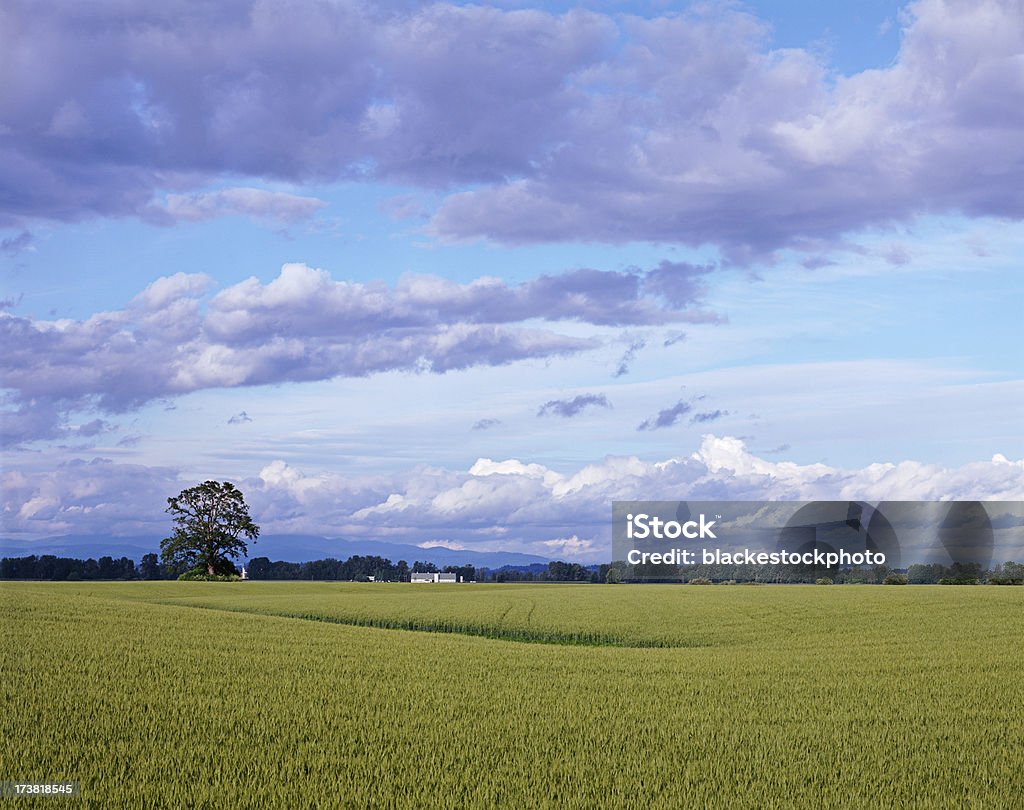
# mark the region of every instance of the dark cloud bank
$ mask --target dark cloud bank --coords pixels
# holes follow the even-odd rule
[[[814,251],[848,231],[929,212],[951,211],[1016,218],[1024,214],[1024,84],[1019,66],[1024,47],[1024,7],[1019,0],[923,0],[906,7],[899,56],[888,68],[839,77],[810,49],[773,49],[767,24],[726,4],[651,19],[574,10],[564,14],[474,6],[362,4],[338,0],[290,4],[252,0],[81,3],[50,0],[8,0],[0,10],[0,53],[5,53],[5,89],[0,100],[0,226],[19,230],[32,220],[131,215],[165,223],[238,213],[291,222],[313,215],[323,203],[311,197],[251,188],[245,178],[301,184],[337,180],[390,180],[442,192],[430,225],[435,235],[455,239],[484,237],[505,242],[653,240],[720,247],[726,256],[741,263],[787,246]],[[29,237],[11,236],[10,251]]]

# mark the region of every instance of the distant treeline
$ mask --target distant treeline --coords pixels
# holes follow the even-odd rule
[[[85,560],[47,555],[38,556],[33,556],[0,559],[0,579],[26,579],[64,581],[99,580],[128,580],[159,577],[143,577],[141,567],[136,566],[134,560],[126,557],[115,559],[109,556],[103,556],[98,560],[90,558]],[[145,555],[154,559],[157,555]]]
[[[247,577],[257,580],[274,580],[409,581],[412,573],[453,573],[464,582],[568,581],[591,582],[604,581],[609,566],[583,566],[577,563],[555,562],[522,567],[494,569],[478,568],[471,565],[439,567],[429,562],[416,561],[410,566],[404,559],[394,563],[387,558],[371,555],[354,555],[343,561],[332,558],[300,563],[273,561],[266,557],[254,558],[247,563]],[[129,558],[114,559],[108,556],[85,560],[47,555],[0,559],[0,579],[50,580],[55,581],[122,580],[164,580],[175,579],[184,572],[161,563],[156,553],[143,555],[139,565]]]
[[[1010,561],[984,572],[979,564],[955,564],[947,568],[938,564],[926,565],[913,565],[908,568],[907,576],[910,583],[917,584],[937,583],[942,584],[975,584],[983,581],[991,584],[1024,585],[1024,564]]]
[[[377,581],[409,582],[412,573],[454,573],[463,582],[567,581],[588,582],[602,582],[609,566],[585,566],[575,563],[553,562],[528,566],[491,569],[469,565],[439,567],[432,563],[416,561],[410,566],[404,559],[394,563],[384,557],[355,555],[343,561],[331,558],[303,563],[272,561],[265,557],[254,558],[249,562],[247,573],[250,578],[264,580],[323,580],[364,581],[372,578]]]
[[[331,558],[301,563],[273,561],[266,557],[258,557],[248,561],[247,576],[254,580],[409,581],[412,573],[454,573],[463,582],[619,582],[627,571],[621,563],[587,566],[559,561],[523,566],[506,566],[498,569],[478,568],[471,565],[439,567],[431,563],[416,561],[410,566],[404,559],[394,563],[386,557],[355,555],[343,561]],[[787,566],[696,566],[674,569],[672,577],[661,577],[661,581],[684,582],[738,582],[785,583],[815,582],[826,579],[836,584],[877,584],[899,582],[914,584],[991,584],[1024,585],[1024,563],[1007,562],[987,570],[976,564],[916,564],[901,572],[882,566],[821,572],[801,571]],[[67,581],[109,580],[174,580],[183,572],[163,565],[154,553],[144,555],[138,565],[127,556],[116,559],[108,556],[84,560],[47,555],[0,559],[0,579]],[[655,567],[646,572],[654,576],[664,573],[664,567]]]
[[[956,563],[949,566],[938,564],[917,564],[898,570],[883,566],[857,567],[838,569],[815,569],[810,567],[778,565],[702,565],[674,568],[666,573],[666,566],[636,566],[631,569],[623,563],[614,563],[605,581],[626,580],[629,575],[641,577],[647,581],[715,583],[719,582],[796,584],[828,581],[835,584],[941,584],[946,585],[991,584],[1024,585],[1024,564],[1007,562],[987,570],[979,564]]]
[[[257,557],[249,561],[247,573],[251,579],[266,580],[321,580],[366,581],[373,579],[377,581],[409,581],[412,572],[453,572],[468,582],[475,579],[477,571],[473,566],[449,566],[442,569],[428,563],[417,561],[411,566],[404,559],[394,563],[389,559],[374,555],[354,555],[343,561],[332,558],[300,563],[273,561],[266,557]]]

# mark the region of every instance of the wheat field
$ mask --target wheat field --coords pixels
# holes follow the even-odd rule
[[[0,674],[4,698],[0,780],[78,780],[82,798],[21,799],[25,806],[206,807],[550,807],[1019,807],[1024,785],[1024,589],[1011,587],[470,585],[146,582],[73,584],[2,582],[0,592],[4,628]]]

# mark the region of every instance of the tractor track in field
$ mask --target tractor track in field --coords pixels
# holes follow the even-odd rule
[[[633,648],[649,649],[656,648],[692,648],[713,646],[706,644],[669,643],[648,639],[632,639],[600,634],[550,631],[427,619],[397,619],[382,617],[348,616],[336,616],[312,613],[291,613],[204,604],[171,600],[146,600],[144,604],[157,604],[165,606],[315,622],[355,627],[467,636],[513,642],[565,646]],[[532,605],[527,620],[528,624],[536,605]]]

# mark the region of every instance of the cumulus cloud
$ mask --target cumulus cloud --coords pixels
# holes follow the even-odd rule
[[[155,189],[207,184],[218,177],[255,177],[298,182],[383,176],[429,186],[500,178],[529,168],[533,155],[550,147],[571,115],[573,92],[565,79],[595,62],[617,37],[614,23],[600,15],[577,11],[562,15],[439,4],[403,10],[340,0],[318,0],[289,8],[256,0],[232,0],[210,8],[179,0],[156,7],[142,1],[78,8],[16,0],[4,5],[0,51],[15,54],[7,84],[20,90],[6,95],[2,113],[5,136],[0,159],[7,219],[149,213]]]
[[[462,284],[438,276],[404,275],[394,285],[337,281],[327,271],[289,263],[266,285],[253,277],[204,298],[212,283],[207,275],[180,273],[154,281],[123,309],[98,313],[84,320],[40,320],[0,311],[0,332],[8,349],[0,360],[4,386],[14,394],[0,410],[10,442],[60,434],[61,414],[94,405],[108,412],[126,411],[149,401],[198,390],[363,376],[393,370],[437,373],[577,353],[600,345],[599,338],[564,335],[526,322],[576,322],[598,327],[663,324],[694,319],[694,292],[665,288],[661,277],[637,270],[620,272],[579,269],[513,284],[488,276]]]
[[[1023,213],[1024,87],[1018,67],[1024,48],[1024,15],[1018,0],[961,1],[925,0],[907,8],[899,55],[891,67],[837,78],[819,57],[804,49],[769,50],[767,29],[751,16],[734,12],[624,21],[627,45],[578,80],[581,87],[592,77],[595,90],[575,120],[569,147],[550,152],[537,171],[447,197],[434,219],[435,231],[453,238],[484,237],[512,243],[577,239],[619,241],[628,238],[719,245],[729,258],[742,263],[786,246],[805,249],[868,225],[937,210],[1020,218]]]
[[[69,430],[67,413],[59,401],[53,401],[32,397],[21,398],[8,396],[3,398],[0,410],[0,441],[4,447],[15,446],[36,439],[52,439],[67,435]]]
[[[633,457],[608,457],[567,473],[516,459],[480,459],[466,471],[422,467],[391,475],[350,477],[331,472],[308,473],[279,460],[267,465],[257,477],[239,482],[264,533],[304,532],[481,549],[497,548],[604,562],[609,552],[608,508],[612,500],[985,500],[1024,501],[1024,460],[1012,461],[1003,456],[952,468],[911,461],[873,464],[857,469],[767,460],[751,453],[739,438],[705,436],[697,451],[652,462]],[[46,473],[5,470],[0,475],[3,529],[11,534],[42,535],[75,532],[126,534],[165,529],[165,497],[185,486],[174,471],[94,460],[70,462]]]
[[[579,414],[588,407],[593,406],[605,408],[612,408],[611,404],[604,394],[583,394],[567,400],[551,400],[543,404],[538,410],[537,416],[556,415],[565,418],[571,418]]]
[[[25,472],[9,469],[0,472],[0,503],[3,531],[28,536],[43,536],[69,533],[126,535],[147,532],[159,533],[166,530],[165,500],[183,488],[174,469],[117,463],[106,459],[96,458],[89,461],[78,459],[59,464],[45,472]]]
[[[492,418],[484,418],[474,423],[471,429],[475,431],[487,430],[502,424],[500,420]]]
[[[648,291],[663,296],[671,305],[679,307],[684,306],[702,298],[706,291],[703,278],[715,270],[715,265],[695,265],[683,262],[670,262],[664,259],[659,265],[647,273],[645,279],[645,286]]]
[[[172,3],[56,4],[9,0],[0,14],[0,52],[12,54],[0,116],[0,227],[20,227],[30,219],[154,214],[196,219],[233,212],[302,219],[317,203],[307,197],[288,200],[244,186],[213,193],[204,189],[245,178],[296,184],[337,180],[390,180],[439,191],[443,201],[430,222],[433,233],[449,239],[486,238],[507,242],[652,240],[717,246],[734,261],[748,261],[782,247],[809,248],[859,228],[940,210],[1019,218],[1024,214],[1024,86],[1018,64],[1024,51],[1024,17],[1019,0],[918,0],[901,14],[901,50],[891,66],[839,77],[812,49],[772,49],[768,24],[734,7],[702,4],[685,13],[646,18],[573,10],[566,13],[440,4],[390,6],[326,0],[291,6],[248,0],[214,4]]]
[[[590,557],[597,551],[603,552],[603,549],[598,549],[593,541],[580,539],[576,534],[570,537],[541,541],[541,545],[547,550],[545,556],[552,557],[575,559]]]

